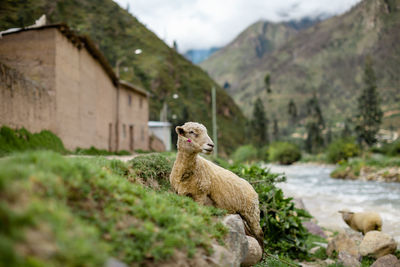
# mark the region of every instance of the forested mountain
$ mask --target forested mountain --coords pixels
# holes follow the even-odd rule
[[[241,34],[230,44],[212,56],[201,65],[216,81],[225,86],[247,115],[251,114],[256,97],[261,97],[266,106],[268,116],[278,118],[281,126],[289,125],[288,106],[293,99],[299,113],[300,119],[306,117],[306,102],[315,95],[319,100],[323,114],[329,123],[340,122],[353,115],[356,108],[356,99],[360,95],[363,85],[364,60],[370,55],[377,78],[377,82],[384,114],[384,128],[391,125],[400,126],[400,19],[400,0],[364,0],[343,15],[330,18],[298,32],[284,24],[256,23]],[[270,92],[266,91],[265,76],[270,75]],[[264,36],[276,36],[270,40]]]
[[[0,31],[10,28],[27,26],[32,24],[43,14],[47,15],[48,23],[66,23],[75,31],[80,34],[89,36],[98,46],[113,67],[119,60],[121,78],[130,82],[140,85],[151,93],[150,102],[150,116],[152,120],[157,120],[164,101],[169,105],[168,118],[175,125],[191,120],[203,122],[211,132],[211,86],[217,86],[218,122],[220,129],[220,143],[225,151],[229,152],[242,142],[244,137],[245,119],[241,111],[228,94],[218,86],[204,71],[187,60],[168,46],[127,11],[111,0],[65,0],[61,1],[45,0],[26,0],[14,1],[6,0],[0,2]],[[137,55],[133,52],[137,49],[142,49],[142,53]],[[178,99],[172,98],[173,94],[178,94]]]

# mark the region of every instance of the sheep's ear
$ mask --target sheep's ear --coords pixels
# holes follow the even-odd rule
[[[355,213],[347,210],[341,210],[337,212],[340,212],[338,213],[347,214],[353,214]]]
[[[177,134],[179,135],[183,135],[185,132],[183,128],[184,127],[178,126],[177,125],[176,129],[175,129]]]

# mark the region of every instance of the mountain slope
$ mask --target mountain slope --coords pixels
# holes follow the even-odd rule
[[[259,96],[263,98],[270,116],[277,117],[284,126],[288,122],[287,113],[287,108],[290,98],[294,100],[303,117],[305,113],[305,103],[314,93],[318,96],[325,117],[332,122],[340,121],[354,113],[356,106],[356,100],[363,86],[362,76],[365,57],[371,55],[378,80],[378,86],[382,100],[382,106],[386,114],[384,121],[386,126],[390,124],[400,125],[400,78],[398,74],[400,63],[400,0],[364,0],[343,15],[330,18],[298,33],[272,53],[264,54],[262,58],[254,60],[239,71],[233,72],[220,67],[208,66],[209,62],[216,60],[221,65],[225,58],[214,59],[218,55],[213,56],[201,65],[222,85],[227,80],[231,85],[229,92],[243,109],[246,114],[250,114],[254,100]],[[264,76],[270,72],[272,93],[268,94],[264,87]]]
[[[211,76],[214,77],[219,84],[225,84],[225,87],[229,87],[228,92],[235,95],[236,84],[238,83],[237,75],[249,68],[257,61],[261,59],[266,54],[271,52],[281,45],[285,43],[293,36],[297,33],[297,30],[284,23],[277,24],[264,21],[259,21],[250,26],[229,44],[218,51],[205,61],[200,64],[201,67],[208,71]]]
[[[220,143],[223,151],[230,152],[243,141],[244,133],[245,119],[241,111],[226,92],[219,87],[204,71],[187,60],[168,46],[134,17],[111,0],[65,0],[61,1],[43,0],[31,0],[11,1],[0,1],[0,31],[14,27],[21,27],[33,24],[42,14],[46,14],[50,24],[64,22],[80,34],[87,35],[97,44],[113,67],[119,61],[121,78],[130,82],[138,84],[145,88],[151,93],[150,104],[150,119],[158,120],[160,111],[165,100],[169,109],[168,118],[175,125],[191,120],[202,122],[211,132],[211,86],[217,86],[218,125],[225,131],[220,131]],[[133,52],[137,49],[142,49],[142,53],[137,55]],[[173,98],[174,93],[179,95],[178,99]]]

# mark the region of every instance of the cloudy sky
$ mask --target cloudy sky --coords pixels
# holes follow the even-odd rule
[[[228,43],[247,27],[258,20],[262,19],[276,22],[293,19],[299,19],[306,16],[314,17],[323,14],[328,15],[333,15],[343,13],[361,0],[228,0],[223,1],[221,0],[113,0],[125,9],[129,6],[130,12],[168,44],[171,45],[174,39],[177,41],[180,52],[184,52],[188,49],[196,49],[209,48],[213,46],[222,46]]]

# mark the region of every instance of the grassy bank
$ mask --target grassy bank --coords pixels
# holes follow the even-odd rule
[[[131,152],[123,150],[115,152],[111,152],[104,149],[99,149],[92,146],[89,148],[78,148],[74,151],[68,151],[59,137],[50,131],[44,130],[38,133],[32,133],[24,128],[16,129],[12,129],[6,126],[2,126],[0,129],[0,157],[9,155],[16,152],[28,151],[45,150],[56,152],[62,154],[88,155],[95,156],[120,155],[131,155]]]
[[[345,162],[340,163],[339,165],[331,174],[332,178],[353,179],[357,179],[361,177],[368,180],[373,178],[372,175],[374,173],[375,179],[384,180],[391,180],[400,182],[400,173],[398,173],[400,170],[400,157],[392,157],[380,155],[377,155],[364,158],[355,158]],[[367,177],[371,176],[371,178]],[[378,177],[383,176],[380,178]]]
[[[0,235],[0,262],[7,262],[9,266],[101,266],[110,255],[130,265],[160,261],[170,258],[176,250],[192,255],[200,248],[210,252],[211,240],[221,240],[226,229],[214,219],[225,212],[212,208],[199,206],[189,198],[181,197],[163,190],[156,191],[132,182],[133,177],[137,177],[131,170],[130,166],[119,161],[110,161],[99,158],[89,159],[65,158],[52,152],[28,152],[0,160],[0,194],[1,198],[0,215],[3,226]]]
[[[16,152],[31,150],[49,150],[63,154],[65,154],[68,152],[65,148],[60,138],[51,132],[46,130],[44,130],[38,133],[32,133],[24,128],[14,130],[6,126],[2,126],[0,129],[0,157]]]
[[[170,153],[158,153],[142,155],[127,163],[98,157],[90,158],[67,158],[49,151],[38,151],[13,154],[0,160],[0,194],[2,202],[0,209],[0,217],[4,225],[0,235],[0,262],[7,262],[9,266],[32,266],[77,265],[100,266],[111,256],[131,265],[136,265],[162,262],[171,258],[179,250],[191,258],[196,252],[211,253],[211,242],[221,242],[226,230],[217,218],[226,213],[216,208],[199,206],[189,198],[179,196],[171,192],[168,180],[175,155]],[[265,233],[265,242],[268,254],[295,259],[307,257],[307,247],[305,243],[309,233],[301,226],[301,218],[309,217],[301,210],[296,209],[290,199],[284,198],[281,190],[275,187],[276,182],[284,181],[284,177],[273,174],[257,166],[229,165],[231,169],[254,184],[256,190],[260,196],[262,215],[261,224]]]

